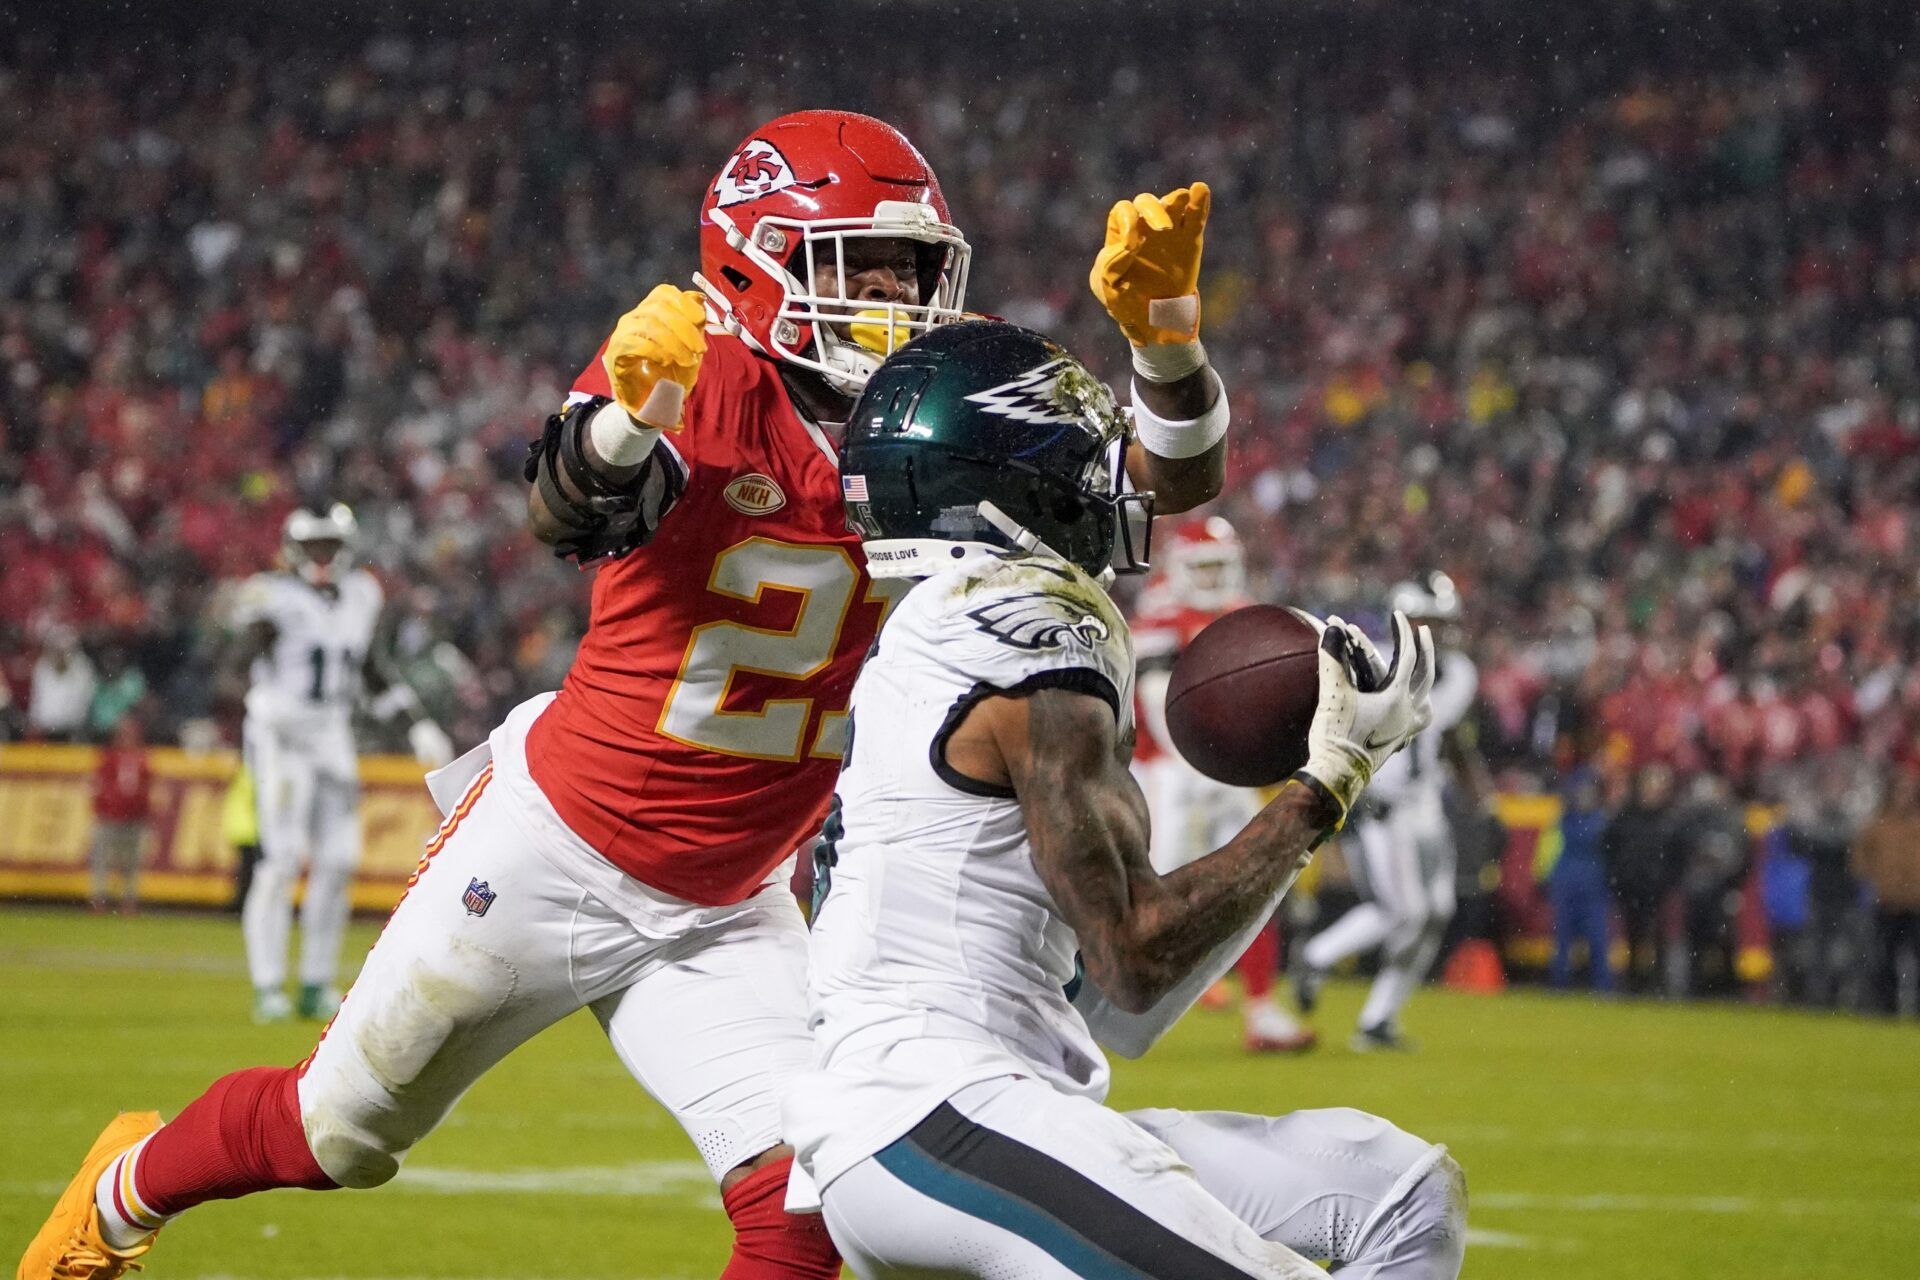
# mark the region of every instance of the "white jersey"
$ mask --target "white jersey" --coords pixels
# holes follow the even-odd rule
[[[344,575],[336,592],[324,592],[293,573],[275,572],[257,574],[242,586],[232,622],[237,631],[262,620],[274,626],[275,640],[252,666],[246,705],[248,717],[277,727],[325,722],[347,724],[361,687],[361,673],[383,602],[383,593],[373,574],[358,568]]]
[[[1456,650],[1439,652],[1431,698],[1433,716],[1430,725],[1383,765],[1367,788],[1367,795],[1397,806],[1410,805],[1443,821],[1442,793],[1446,774],[1441,754],[1444,735],[1465,720],[1477,694],[1477,670],[1470,659]]]
[[[1022,810],[1012,791],[969,780],[945,766],[943,745],[968,708],[987,696],[1059,687],[1088,693],[1110,703],[1125,735],[1132,733],[1133,657],[1127,625],[1105,591],[1080,569],[1059,560],[977,557],[916,585],[894,610],[853,692],[851,739],[836,797],[830,886],[812,930],[810,999],[817,1068],[795,1080],[785,1106],[786,1134],[821,1187],[897,1138],[967,1083],[1009,1075],[1034,1077],[1066,1093],[1103,1100],[1110,1079],[1107,1060],[1064,990],[1075,979],[1077,944],[1034,869]]]

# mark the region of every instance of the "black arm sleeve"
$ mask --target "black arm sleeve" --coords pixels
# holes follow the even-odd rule
[[[525,479],[536,487],[549,513],[567,528],[569,536],[554,543],[556,555],[586,563],[622,556],[652,540],[662,518],[684,490],[686,477],[678,458],[662,438],[636,474],[622,485],[609,482],[590,466],[584,452],[584,434],[591,417],[610,400],[601,396],[567,405],[547,420],[542,436],[530,443],[524,469]]]

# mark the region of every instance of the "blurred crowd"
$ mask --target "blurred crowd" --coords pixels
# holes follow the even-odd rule
[[[1841,775],[1833,765],[1796,775],[1780,810],[1759,824],[1733,800],[1724,782],[1712,772],[1700,773],[1685,793],[1676,792],[1676,774],[1665,762],[1652,761],[1611,785],[1595,767],[1577,767],[1563,780],[1563,815],[1543,837],[1535,868],[1550,906],[1553,940],[1549,979],[1560,987],[1579,981],[1596,989],[1676,995],[1726,995],[1745,990],[1812,1007],[1920,1014],[1920,842],[1920,773],[1896,769],[1879,799],[1871,782]]]
[[[1405,23],[1391,5],[1160,11],[1123,33],[1086,15],[1025,27],[1019,8],[881,10],[860,40],[804,2],[742,49],[702,5],[662,17],[653,37],[605,37],[589,4],[573,29],[524,30],[514,11],[447,29],[208,27],[198,36],[9,28],[0,67],[0,727],[8,735],[101,740],[134,707],[160,739],[207,732],[211,665],[232,583],[272,562],[281,516],[302,498],[351,502],[395,603],[390,646],[461,741],[474,741],[513,700],[559,682],[584,619],[585,582],[523,535],[522,448],[617,315],[660,279],[684,281],[697,263],[695,212],[713,170],[750,126],[785,109],[839,104],[898,123],[931,159],[976,254],[971,304],[1056,333],[1115,376],[1125,357],[1083,279],[1112,199],[1205,177],[1216,190],[1205,277],[1205,338],[1235,401],[1234,475],[1224,506],[1250,547],[1261,593],[1314,606],[1369,604],[1414,570],[1446,569],[1467,601],[1464,642],[1484,673],[1480,747],[1509,780],[1543,787],[1588,762],[1618,791],[1653,766],[1776,805],[1846,782],[1849,839],[1864,830],[1892,773],[1920,758],[1920,61],[1891,32],[1916,21],[1885,6],[1836,4],[1792,30],[1771,5],[1698,5],[1685,31],[1647,38],[1667,7],[1634,2],[1579,31],[1490,2],[1476,21]]]

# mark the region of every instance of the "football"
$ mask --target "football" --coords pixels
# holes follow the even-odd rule
[[[1181,654],[1170,677],[1164,710],[1168,732],[1179,753],[1197,770],[1215,780],[1237,786],[1267,786],[1283,781],[1306,762],[1310,727],[1318,702],[1317,631],[1285,608],[1255,604],[1223,616],[1202,629]]]

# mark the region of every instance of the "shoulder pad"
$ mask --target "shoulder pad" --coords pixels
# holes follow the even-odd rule
[[[1062,561],[1026,559],[1006,562],[983,578],[971,578],[956,607],[982,633],[1013,648],[1032,651],[1076,644],[1090,648],[1104,645],[1125,630],[1106,593],[1077,567]]]
[[[285,575],[278,572],[263,572],[254,574],[243,582],[233,598],[231,625],[238,630],[259,621],[268,620],[280,596]]]
[[[977,564],[927,581],[920,589],[937,595],[926,606],[934,615],[943,663],[975,681],[1003,689],[1020,684],[1045,671],[1082,670],[1098,678],[1104,696],[1119,709],[1122,692],[1130,687],[1133,661],[1130,632],[1110,598],[1090,576],[1065,561],[1027,557]]]
[[[354,589],[363,595],[375,607],[382,605],[385,599],[385,592],[378,575],[363,567],[353,569],[349,579],[355,584]]]

